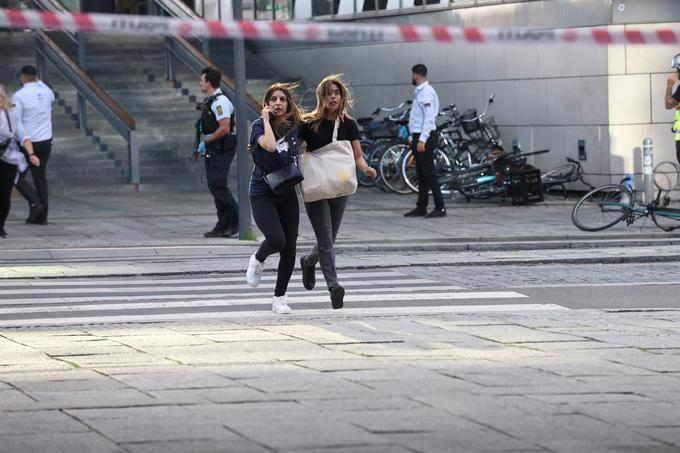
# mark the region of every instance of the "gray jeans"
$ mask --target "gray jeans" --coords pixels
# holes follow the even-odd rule
[[[309,203],[305,203],[305,208],[309,218],[317,239],[317,243],[310,254],[306,256],[306,261],[309,266],[314,266],[319,263],[327,285],[329,290],[333,287],[338,285],[337,274],[335,264],[334,245],[349,196],[337,197],[339,198],[321,200]]]

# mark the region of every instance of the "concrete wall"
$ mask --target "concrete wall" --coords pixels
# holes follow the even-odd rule
[[[673,138],[667,125],[673,115],[662,107],[664,82],[672,56],[680,50],[666,46],[567,46],[439,44],[433,42],[363,45],[259,45],[257,53],[285,77],[302,76],[310,86],[329,73],[344,73],[356,96],[355,115],[366,115],[379,106],[395,105],[413,96],[413,88],[410,84],[410,67],[416,63],[426,63],[430,72],[430,81],[438,91],[442,104],[456,103],[460,109],[475,107],[481,111],[489,94],[497,94],[493,112],[505,144],[519,138],[524,151],[551,148],[551,153],[537,157],[534,163],[545,170],[564,162],[564,156],[577,157],[577,139],[586,139],[588,159],[584,164],[587,172],[607,174],[633,171],[641,159],[633,157],[632,151],[646,135],[652,137],[657,145],[656,161],[674,159]],[[622,3],[633,6],[634,1],[584,0],[548,0],[462,9],[387,18],[382,21],[475,26],[525,26],[576,27],[609,25]],[[594,183],[610,182],[608,177],[592,178]],[[657,0],[646,0],[649,7]],[[614,29],[625,25],[610,25]]]

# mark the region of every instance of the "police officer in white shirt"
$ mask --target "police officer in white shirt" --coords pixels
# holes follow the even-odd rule
[[[409,119],[409,130],[412,135],[411,147],[415,158],[418,184],[419,188],[416,208],[403,215],[407,217],[420,217],[433,218],[446,216],[446,210],[434,163],[434,152],[437,146],[439,138],[436,128],[435,120],[439,112],[439,100],[434,88],[427,82],[427,67],[422,64],[415,64],[412,69],[412,82],[416,87]],[[431,190],[434,202],[434,210],[428,213],[427,209],[429,193]]]
[[[21,68],[20,79],[23,87],[14,94],[12,101],[13,108],[31,139],[34,151],[41,164],[37,166],[31,165],[30,169],[35,186],[35,190],[25,179],[25,175],[20,178],[16,185],[17,189],[29,203],[30,213],[26,223],[47,224],[48,206],[48,191],[46,175],[46,168],[52,146],[52,122],[51,117],[52,107],[55,97],[51,89],[37,78],[37,69],[33,66],[28,65]]]
[[[198,141],[196,153],[205,155],[205,162],[208,187],[214,199],[217,211],[218,220],[212,230],[204,233],[204,237],[230,237],[238,232],[238,206],[228,186],[228,172],[236,152],[236,137],[233,133],[234,121],[234,109],[233,105],[224,93],[220,90],[221,72],[215,68],[207,67],[202,70],[199,86],[202,92],[207,95],[201,107],[201,114],[196,123],[196,132]]]

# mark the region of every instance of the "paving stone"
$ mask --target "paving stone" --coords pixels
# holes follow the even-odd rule
[[[153,442],[123,443],[121,446],[134,453],[213,453],[223,451],[227,451],[237,453],[266,453],[271,451],[251,441],[239,437],[235,437],[227,440],[222,439],[216,440],[180,440]]]
[[[143,365],[163,364],[169,361],[163,357],[158,357],[140,352],[118,353],[108,353],[88,355],[77,352],[72,354],[60,356],[55,356],[56,359],[62,360],[80,367],[95,367],[99,365],[116,365],[120,366],[136,364]]]
[[[101,376],[97,378],[93,379],[77,379],[73,380],[69,379],[57,380],[23,380],[19,381],[15,379],[13,381],[15,385],[23,391],[29,394],[36,393],[45,393],[54,392],[58,393],[95,391],[112,392],[118,390],[131,389],[122,383],[112,379]]]
[[[196,388],[218,388],[234,386],[239,386],[239,384],[225,377],[199,370],[180,367],[176,367],[181,369],[170,372],[163,372],[124,374],[118,374],[114,376],[117,381],[122,382],[131,387],[145,391],[151,390],[187,389]]]
[[[604,402],[596,404],[580,405],[579,410],[584,413],[616,425],[635,427],[665,427],[674,426],[680,428],[680,411],[677,405],[658,402],[649,401],[645,402]]]
[[[210,333],[197,333],[192,336],[208,340],[214,342],[242,342],[265,341],[291,340],[290,337],[263,329],[236,329],[227,331]]]
[[[0,453],[46,453],[44,452],[57,453],[91,452],[104,453],[122,453],[126,451],[109,440],[102,436],[95,433],[54,433],[44,434],[39,433],[35,434],[24,434],[20,436],[4,436],[0,437]]]
[[[311,397],[311,395],[345,395],[348,397],[355,395],[360,396],[364,393],[366,397],[370,397],[366,387],[354,383],[334,375],[324,374],[317,376],[299,376],[293,379],[267,378],[238,380],[239,382],[248,387],[268,393],[281,396],[296,397]]]
[[[642,443],[632,446],[623,442],[619,442],[615,439],[605,442],[586,442],[575,440],[546,441],[540,443],[552,452],[567,453],[585,451],[599,453],[619,453],[624,452],[647,453],[676,453],[678,448],[649,440],[646,444]]]
[[[515,451],[530,452],[539,451],[535,445],[515,439],[496,431],[479,427],[479,428],[462,432],[458,429],[448,432],[438,432],[430,431],[420,432],[386,433],[381,436],[397,444],[401,445],[414,451],[431,453],[478,452],[506,452]]]
[[[30,392],[29,395],[37,400],[37,404],[43,408],[58,409],[92,407],[110,407],[125,406],[143,404],[152,404],[156,403],[151,397],[134,389],[121,389],[117,390],[109,390],[105,391],[101,390],[60,392],[56,391],[38,392],[39,391]]]
[[[215,420],[246,437],[275,450],[289,450],[348,446],[379,445],[385,443],[384,439],[368,433],[361,429],[318,412],[314,412],[296,403],[290,402],[265,402],[259,403],[226,404],[217,406],[191,406],[188,410],[210,420]]]
[[[87,427],[61,412],[54,410],[49,410],[45,411],[0,412],[0,436],[17,436],[28,434],[79,433],[90,431]]]
[[[267,363],[245,364],[211,365],[202,365],[197,368],[235,380],[267,377],[274,378],[282,378],[294,379],[298,376],[302,376],[317,375],[316,371],[299,366],[294,363],[277,362],[273,363],[269,362]],[[329,362],[334,362],[330,359]]]
[[[154,335],[150,334],[131,336],[119,336],[111,338],[117,343],[138,349],[143,349],[149,346],[189,346],[211,344],[211,341],[199,337],[166,330],[163,334]]]
[[[344,413],[351,413],[359,411],[392,410],[409,410],[417,408],[422,408],[423,404],[409,398],[399,397],[382,397],[374,395],[370,397],[340,397],[333,395],[324,399],[297,398],[297,402],[304,406],[309,407],[321,412]]]
[[[412,451],[395,445],[356,445],[358,446],[344,447],[325,447],[322,449],[305,449],[304,453],[323,453],[327,452],[332,453],[353,453],[360,451],[363,453],[408,453]],[[284,450],[282,451],[292,453],[297,450]]]
[[[519,420],[507,412],[494,412],[483,414],[477,414],[475,420],[525,441],[545,446],[555,443],[572,442],[576,439],[582,444],[605,445],[625,445],[629,448],[641,445],[650,445],[654,443],[648,437],[633,433],[630,429],[620,426],[615,426],[588,416],[579,414],[561,414],[550,417],[543,417],[527,414]]]
[[[634,430],[639,433],[651,438],[671,445],[677,448],[680,448],[680,426],[668,426],[666,427],[636,427]]]

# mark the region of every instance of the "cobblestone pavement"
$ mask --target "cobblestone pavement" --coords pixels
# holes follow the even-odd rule
[[[620,284],[680,282],[680,263],[669,262],[667,263],[639,263],[627,264],[531,265],[511,266],[499,265],[477,266],[469,268],[459,266],[425,267],[405,268],[402,272],[423,277],[437,276],[442,282],[467,288],[516,288],[547,285]]]
[[[424,313],[349,314],[335,312],[312,316],[244,318],[214,322],[70,327],[47,329],[3,329],[0,338],[0,452],[300,452],[679,452],[680,444],[680,312],[617,313],[592,310],[545,309],[525,311],[458,312],[442,309]]]

